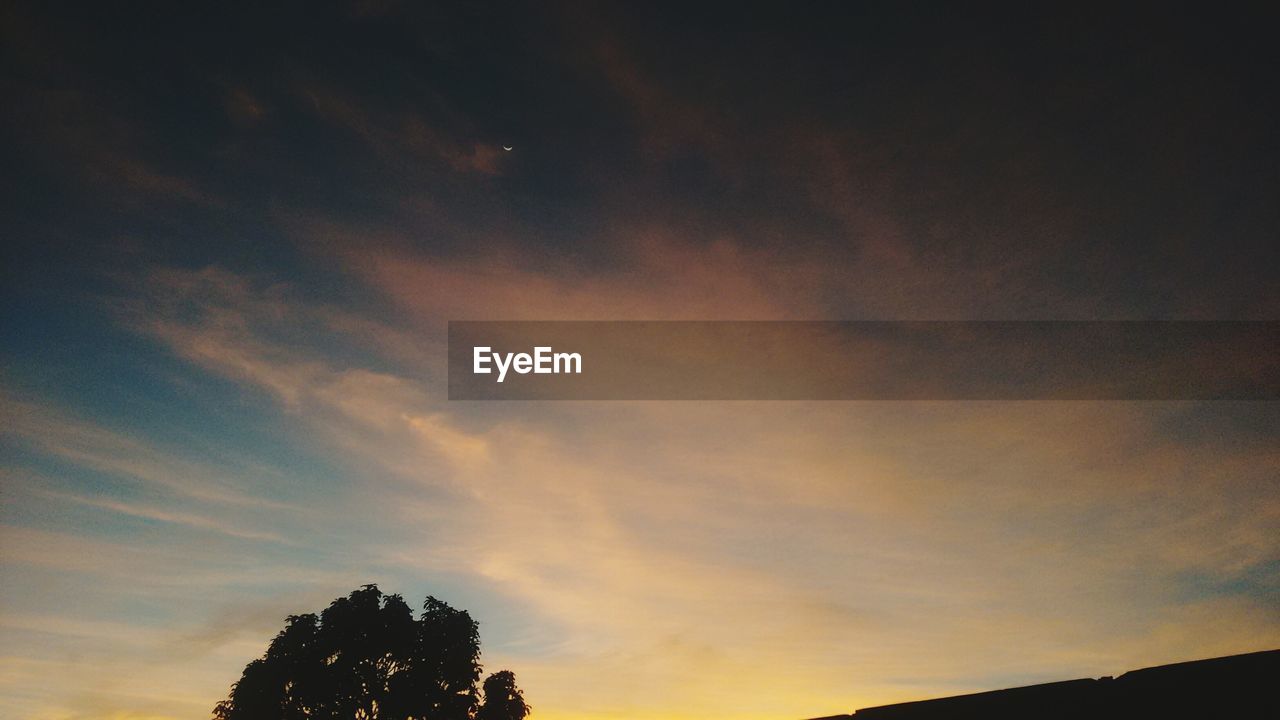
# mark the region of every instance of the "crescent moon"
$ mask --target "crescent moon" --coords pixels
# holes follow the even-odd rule
[[[509,152],[513,150],[513,146],[507,146],[503,146],[504,151],[508,151]]]

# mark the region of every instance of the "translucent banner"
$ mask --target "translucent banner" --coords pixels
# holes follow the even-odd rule
[[[1280,323],[1267,321],[1217,322],[1171,321],[870,321],[866,322],[786,321],[450,321],[448,389],[450,400],[1280,400]]]

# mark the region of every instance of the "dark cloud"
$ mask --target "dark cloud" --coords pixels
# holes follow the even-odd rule
[[[1277,94],[1261,70],[1273,59],[1262,17],[1131,10],[1103,15],[1074,7],[1028,10],[902,6],[738,7],[515,6],[511,8],[366,3],[325,8],[206,8],[193,14],[163,6],[57,14],[34,6],[14,9],[7,43],[17,71],[9,87],[8,127],[31,178],[28,205],[61,225],[145,236],[187,230],[185,240],[154,241],[170,259],[232,264],[292,263],[276,227],[280,211],[403,231],[427,254],[464,254],[497,235],[596,265],[626,262],[625,236],[656,231],[695,246],[720,240],[822,257],[830,264],[833,315],[936,314],[957,305],[973,316],[1273,316],[1278,148],[1269,127]],[[251,251],[206,236],[254,235]],[[75,183],[95,180],[95,203]],[[157,201],[196,207],[157,210]]]

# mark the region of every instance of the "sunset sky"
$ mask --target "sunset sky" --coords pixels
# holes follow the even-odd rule
[[[1280,402],[466,402],[446,400],[445,343],[448,320],[1280,320],[1280,165],[1274,16],[1204,15],[1158,6],[1128,16],[1084,8],[986,11],[909,3],[673,7],[537,3],[482,9],[372,0],[268,9],[224,3],[65,7],[11,1],[0,12],[0,204],[0,717],[27,720],[204,718],[292,613],[313,612],[366,582],[419,604],[431,593],[479,620],[485,670],[512,669],[538,720],[799,719],[891,702],[1123,671],[1142,666],[1280,647]]]

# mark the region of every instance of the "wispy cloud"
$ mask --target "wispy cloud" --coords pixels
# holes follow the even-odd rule
[[[368,581],[414,600],[429,592],[472,611],[482,624],[487,667],[514,669],[540,719],[814,717],[863,705],[1075,676],[1280,645],[1280,462],[1277,403],[470,403],[446,401],[446,321],[472,319],[694,320],[1275,318],[1274,163],[1267,163],[1274,119],[1252,84],[1266,25],[1238,12],[1221,41],[1165,17],[1138,41],[1068,14],[1026,28],[1016,47],[979,13],[849,12],[839,18],[765,10],[675,17],[654,5],[479,8],[373,0],[308,11],[211,8],[197,23],[177,10],[63,12],[8,2],[0,11],[7,72],[0,126],[18,172],[5,188],[20,210],[6,226],[4,361],[0,387],[0,715],[34,720],[202,718],[291,613],[310,611]]]
[[[978,687],[996,677],[1024,681],[1117,671],[1135,665],[1203,655],[1203,632],[1215,635],[1214,648],[1256,649],[1276,639],[1274,615],[1254,590],[1227,590],[1273,563],[1274,503],[1257,503],[1259,484],[1276,471],[1276,455],[1261,442],[1189,441],[1168,430],[1200,412],[1195,403],[617,404],[491,408],[447,404],[430,384],[407,373],[375,370],[282,340],[293,319],[323,317],[285,289],[206,271],[156,276],[169,299],[133,325],[200,367],[274,395],[285,415],[364,475],[360,503],[381,521],[387,540],[350,549],[359,561],[403,577],[448,577],[492,595],[510,635],[487,638],[494,662],[518,666],[528,691],[565,718],[610,709],[643,717],[669,714],[673,701],[693,716],[724,710],[726,701],[767,684],[777,692],[734,715],[755,718],[801,706],[822,710]],[[492,280],[494,293],[515,292],[529,277],[515,274]],[[414,282],[377,285],[398,303]],[[973,666],[987,667],[987,680],[965,674]],[[330,327],[329,342],[346,342],[340,328]]]
[[[288,541],[276,533],[246,529],[199,514],[162,508],[151,505],[125,502],[107,499],[82,496],[73,494],[42,491],[36,490],[36,494],[46,498],[80,504],[134,517],[217,532],[234,537],[253,540],[261,540],[284,543]]]
[[[14,437],[46,454],[106,473],[136,481],[158,489],[199,500],[241,506],[249,505],[277,509],[288,509],[288,504],[263,495],[260,490],[250,491],[242,478],[238,483],[225,473],[166,451],[142,440],[79,419],[54,407],[16,398],[0,389],[0,410],[8,421],[2,433]]]

